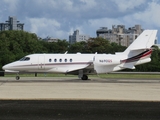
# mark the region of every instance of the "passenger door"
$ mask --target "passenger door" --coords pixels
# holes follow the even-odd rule
[[[45,56],[43,55],[44,56],[39,56],[38,63],[38,69],[45,69]]]

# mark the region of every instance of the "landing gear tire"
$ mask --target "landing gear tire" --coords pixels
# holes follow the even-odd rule
[[[84,80],[88,80],[88,76],[87,75],[83,75],[81,79]]]
[[[20,76],[16,76],[16,80],[19,80],[20,78]]]

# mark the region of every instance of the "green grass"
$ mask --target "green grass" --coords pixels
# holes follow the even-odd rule
[[[127,74],[123,73],[121,74],[105,74],[93,75],[89,75],[89,78],[93,78],[95,77],[99,78],[97,77],[108,79],[106,78],[111,79],[119,79],[117,78],[121,79],[125,78],[126,79],[158,79],[160,78],[160,74]],[[77,75],[73,75],[57,74],[53,74],[49,73],[45,74],[41,73],[42,74],[37,74],[37,77],[76,77],[77,79]],[[28,73],[30,74],[19,74],[21,78],[22,77],[35,77],[35,74]],[[15,74],[6,74],[5,77],[14,77],[17,75]]]
[[[160,77],[160,75],[158,74],[126,74],[122,73],[124,74],[103,74],[99,76],[102,78],[108,78],[112,79],[116,78],[120,78],[133,79],[138,79],[136,78],[141,79],[159,79]]]

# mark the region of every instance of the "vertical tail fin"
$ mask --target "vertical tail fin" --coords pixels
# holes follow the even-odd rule
[[[134,69],[135,67],[135,65],[137,65],[149,62],[151,61],[151,58],[150,58],[152,51],[151,47],[153,46],[156,38],[157,30],[146,30],[142,32],[140,36],[135,40],[133,42],[123,53],[126,57],[126,59],[121,60],[121,64],[118,66],[122,68],[127,68]]]
[[[156,38],[157,30],[144,30],[137,38],[137,39],[133,41],[133,42],[124,52],[124,54],[128,54],[132,51],[136,51],[150,49],[154,44]]]

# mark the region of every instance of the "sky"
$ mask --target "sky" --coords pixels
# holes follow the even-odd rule
[[[74,31],[78,29],[81,34],[85,35],[89,35],[92,37],[96,37],[96,31],[101,27],[108,27],[108,29],[112,29],[112,25],[125,25],[125,28],[133,27],[136,25],[141,25],[142,29],[155,29],[160,30],[160,15],[159,13],[160,9],[160,0],[0,0],[0,23],[6,22],[9,16],[16,16],[18,21],[24,24],[24,30],[30,32],[36,33],[39,37],[44,38],[48,36],[53,38],[64,39],[68,40],[71,33],[72,35]],[[157,37],[160,44],[160,31],[159,30]]]

